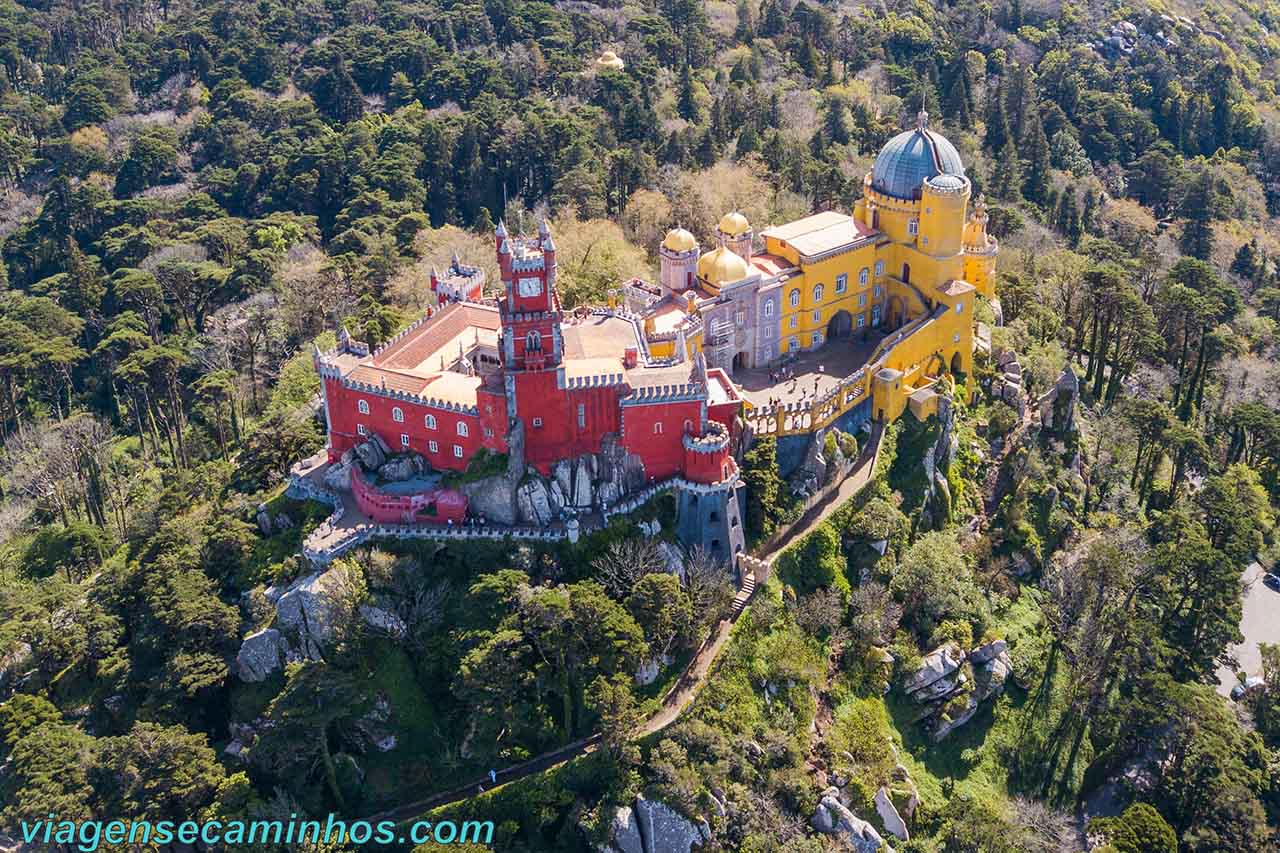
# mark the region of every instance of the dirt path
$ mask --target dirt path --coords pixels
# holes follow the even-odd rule
[[[730,637],[733,625],[745,610],[757,587],[755,577],[748,576],[733,603],[729,617],[722,620],[686,666],[679,679],[664,696],[662,706],[642,724],[636,734],[641,737],[656,733],[671,725],[693,702]],[[435,808],[470,798],[493,788],[543,772],[593,751],[601,741],[600,732],[496,772],[496,783],[487,775],[450,790],[370,816],[366,819],[371,822],[382,821],[408,822]],[[811,508],[782,540],[757,555],[761,560],[770,561],[793,541],[809,533],[870,482],[878,459],[882,429],[876,426],[871,451],[827,499]]]

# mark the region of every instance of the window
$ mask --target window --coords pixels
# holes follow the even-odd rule
[[[401,434],[400,438],[402,447],[409,447],[410,442],[408,434]]]
[[[817,323],[821,322],[822,314],[821,310],[814,310],[813,315],[813,322]]]
[[[953,343],[959,343],[960,339],[960,335],[958,332],[953,335]]]
[[[469,428],[467,423],[460,421],[456,425],[456,430],[458,436],[465,437],[469,437]]]
[[[358,410],[360,414],[369,414],[370,410],[368,402],[361,398],[358,402]]]
[[[793,289],[790,294],[790,306],[794,308],[798,306],[800,302],[800,293],[799,289]]]
[[[875,285],[873,292],[876,299],[880,298],[882,294],[882,287],[879,285]]]
[[[746,321],[746,316],[745,311],[740,310],[735,313],[735,322],[736,326],[740,328],[744,326]]]
[[[926,207],[925,210],[925,214],[929,216],[932,212],[932,208],[930,207]]]
[[[526,338],[526,351],[541,351],[541,337],[539,332],[535,331],[530,331]]]
[[[586,427],[585,404],[580,403],[577,407],[577,417],[579,430]]]
[[[816,347],[821,345],[823,341],[822,333],[815,333],[812,337],[812,345]]]
[[[844,293],[847,288],[847,274],[841,274],[836,277],[835,290],[837,294]]]
[[[543,419],[540,417],[534,417],[533,420],[533,426],[536,428],[541,428],[543,425]]]
[[[663,433],[663,426],[662,422],[656,422],[653,426],[653,432],[655,435],[659,435]]]
[[[362,436],[367,436],[367,430],[365,424],[357,424],[357,430],[358,434]]]
[[[772,318],[774,314],[774,301],[771,299],[765,301],[764,306],[764,316],[767,318]]]
[[[434,453],[438,453],[438,443],[434,440],[430,440],[428,443],[429,448],[429,452]]]
[[[398,407],[393,407],[392,412],[392,416],[394,421],[398,423],[404,423],[404,415],[402,409]]]
[[[789,328],[793,329],[797,328],[797,317],[793,315],[789,320]]]
[[[875,275],[878,277],[884,275],[885,268],[885,264],[884,260],[877,260],[875,264]]]
[[[862,329],[865,325],[865,314],[858,314],[857,317],[857,328]]]
[[[908,233],[913,236],[918,234],[919,230],[919,223],[917,218],[913,218],[908,221]]]
[[[925,235],[922,239],[922,242],[924,246],[928,246],[929,244],[929,237]]]
[[[488,427],[484,427],[484,438],[494,438],[494,433],[492,429]]]
[[[859,307],[865,307],[867,300],[867,295],[865,292],[859,294],[858,303]]]
[[[955,307],[956,313],[963,313],[963,302],[958,302]]]
[[[871,322],[872,326],[878,326],[881,321],[881,308],[878,304],[872,307],[872,317]]]
[[[453,447],[453,457],[461,459],[463,456],[463,449],[461,445],[454,444]]]
[[[693,428],[692,421],[687,419],[684,422],[683,428],[685,433],[691,433]]]
[[[824,288],[822,284],[816,284],[813,290],[813,299],[815,303],[819,303],[822,301],[824,293]]]
[[[865,287],[869,282],[870,273],[868,268],[864,267],[860,270],[859,277],[859,285]]]
[[[791,336],[789,340],[789,350],[793,350],[797,349],[799,345],[799,341],[797,337]]]
[[[424,419],[425,425],[427,429],[433,430],[437,429],[437,422],[435,416],[431,414],[427,414]]]

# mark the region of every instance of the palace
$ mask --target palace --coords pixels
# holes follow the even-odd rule
[[[661,244],[659,282],[624,282],[605,308],[565,310],[558,299],[556,244],[544,222],[535,236],[513,235],[500,222],[493,243],[502,277],[497,300],[480,299],[484,273],[455,259],[447,273],[431,275],[439,307],[375,351],[341,330],[336,350],[316,354],[327,424],[329,461],[335,463],[376,434],[391,450],[417,453],[436,471],[464,471],[481,450],[508,456],[511,478],[560,476],[567,461],[591,458],[587,491],[598,510],[652,484],[671,483],[680,493],[681,528],[695,539],[735,553],[743,546],[737,454],[743,431],[808,441],[832,424],[850,433],[872,420],[893,421],[909,406],[921,418],[937,410],[937,385],[944,375],[972,372],[975,294],[991,298],[997,244],[987,233],[982,201],[969,213],[970,185],[955,147],[929,127],[922,112],[916,128],[891,139],[876,160],[852,215],[823,212],[757,233],[739,212],[723,216],[716,231],[718,246],[703,254],[693,234],[678,227]],[[867,351],[861,364],[845,375],[823,376],[819,366],[812,395],[768,386],[749,394],[745,381],[816,351],[851,350],[856,342]],[[605,482],[599,470],[607,457],[628,475]],[[560,505],[589,510],[560,490]]]

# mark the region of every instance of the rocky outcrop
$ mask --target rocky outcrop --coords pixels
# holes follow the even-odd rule
[[[814,829],[823,834],[839,836],[839,840],[857,853],[892,853],[893,848],[888,846],[884,839],[870,823],[859,818],[839,800],[839,790],[833,787],[825,791],[810,822]]]
[[[1079,381],[1069,364],[1050,390],[1040,397],[1037,403],[1042,427],[1059,436],[1065,436],[1075,430],[1075,416],[1079,395]]]
[[[359,444],[354,447],[356,455],[366,470],[375,471],[379,469],[386,463],[389,449],[383,440],[375,433],[373,437]]]
[[[609,834],[606,843],[598,848],[603,853],[688,853],[710,840],[710,829],[704,820],[692,821],[662,802],[638,796],[632,806],[621,806],[616,809],[610,823]]]
[[[530,469],[531,473],[519,487],[516,494],[519,519],[525,523],[544,526],[550,523],[555,517],[551,507],[550,494],[545,481]]]
[[[306,657],[316,659],[320,656],[320,645],[331,637],[334,627],[333,620],[336,613],[336,597],[342,584],[341,569],[330,568],[322,572],[313,573],[292,584],[280,597],[276,603],[276,626],[288,635],[297,637],[299,646]]]
[[[885,787],[882,786],[877,792],[874,798],[874,802],[877,812],[886,831],[903,841],[909,840],[910,834],[906,824]]]
[[[953,505],[950,484],[947,478],[947,473],[954,458],[958,441],[954,431],[955,409],[951,398],[945,393],[940,393],[937,398],[938,404],[937,414],[939,433],[933,444],[927,448],[922,460],[927,486],[921,511],[921,528],[926,530],[942,528],[952,519]]]
[[[995,360],[996,366],[996,375],[992,382],[990,389],[993,396],[1002,400],[1015,409],[1021,418],[1025,413],[1026,403],[1023,388],[1023,370],[1015,353],[1006,350],[998,353]]]
[[[457,489],[468,498],[468,511],[470,515],[483,518],[488,522],[506,525],[515,525],[519,520],[516,497],[516,486],[512,479],[504,475],[463,483]]]
[[[285,639],[276,628],[268,628],[246,636],[236,657],[236,672],[244,682],[262,682],[273,673],[281,669],[288,655],[288,645]]]
[[[407,627],[404,621],[396,614],[387,610],[370,605],[361,605],[359,609],[360,615],[367,626],[397,639],[403,638],[407,632]]]
[[[922,724],[935,741],[940,741],[973,718],[983,703],[1000,695],[1013,671],[1006,641],[998,639],[983,645],[966,654],[953,644],[944,645],[926,655],[918,669],[903,680],[902,689],[919,705],[914,719]]]
[[[829,483],[841,471],[846,470],[848,461],[844,451],[844,447],[856,447],[856,443],[850,446],[852,438],[833,428],[814,432],[809,441],[803,458],[798,468],[788,477],[788,483],[793,494],[799,497],[807,497]],[[827,441],[829,435],[833,440]]]
[[[386,482],[403,482],[411,479],[424,469],[425,464],[416,462],[412,455],[400,455],[388,459],[378,470],[378,475]]]

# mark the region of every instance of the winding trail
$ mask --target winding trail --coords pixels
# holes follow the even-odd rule
[[[661,707],[639,727],[635,736],[642,737],[659,732],[675,722],[692,703],[706,681],[715,662],[729,640],[733,626],[746,608],[758,586],[755,576],[748,573],[732,605],[730,615],[721,621],[687,664],[680,677],[663,697]],[[497,772],[495,782],[487,774],[455,788],[363,818],[369,822],[392,821],[398,824],[411,821],[436,808],[464,800],[501,786],[553,768],[561,764],[594,751],[603,738],[600,732],[596,733]],[[873,425],[872,436],[857,465],[827,497],[809,509],[780,540],[755,555],[760,560],[770,562],[795,540],[811,532],[871,481],[879,454],[883,429],[880,425]]]

